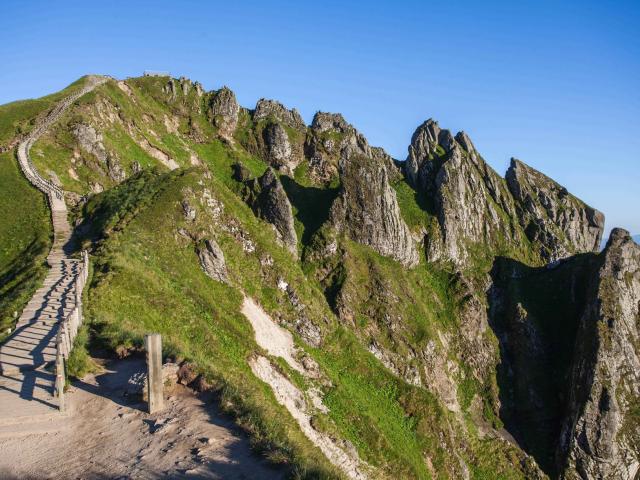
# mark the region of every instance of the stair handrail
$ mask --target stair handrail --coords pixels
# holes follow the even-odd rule
[[[89,265],[89,256],[86,248],[81,254],[80,268],[76,275],[73,284],[73,291],[75,302],[74,308],[71,311],[59,324],[56,340],[56,361],[55,365],[56,373],[56,385],[55,392],[59,402],[59,410],[64,413],[65,407],[64,397],[65,373],[65,364],[68,359],[73,347],[74,341],[83,322],[82,303],[82,294],[88,277]]]

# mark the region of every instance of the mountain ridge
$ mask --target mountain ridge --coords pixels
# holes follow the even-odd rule
[[[630,390],[629,399],[615,404],[622,421],[610,423],[607,445],[598,447],[617,469],[591,464],[590,456],[573,448],[575,437],[595,435],[586,419],[580,432],[565,425],[561,446],[552,434],[589,403],[580,392],[588,383],[578,365],[614,358],[624,372],[632,359],[606,347],[556,358],[579,338],[594,338],[592,324],[610,330],[623,351],[638,349],[634,339],[608,326],[607,320],[633,322],[637,256],[626,247],[628,234],[616,230],[615,246],[597,254],[605,218],[544,175],[514,159],[503,179],[482,158],[464,131],[454,135],[430,119],[418,126],[410,142],[407,163],[394,161],[382,148],[373,147],[342,115],[318,112],[308,127],[298,113],[273,100],[259,99],[254,109],[242,108],[229,88],[208,92],[187,78],[144,77],[124,80],[111,79],[74,103],[67,114],[31,149],[35,165],[63,187],[72,210],[76,244],[91,250],[94,273],[88,288],[87,313],[92,342],[121,352],[139,348],[144,331],[160,330],[167,339],[166,355],[193,367],[204,383],[221,391],[229,409],[270,455],[299,474],[348,475],[317,453],[310,441],[249,367],[261,352],[239,310],[245,293],[293,335],[302,357],[313,373],[302,379],[274,356],[262,357],[303,392],[319,391],[327,412],[306,406],[315,430],[328,434],[382,477],[537,478],[582,476],[586,464],[592,474],[610,478],[623,470],[632,475],[638,461],[619,453],[634,448],[638,425],[633,418],[633,382],[609,386],[611,398]],[[570,306],[569,293],[587,306],[599,299],[610,310],[587,314]],[[626,303],[620,309],[606,300],[606,285],[624,292]],[[540,373],[551,363],[570,390],[549,381]],[[564,311],[569,330],[559,333],[548,321]],[[523,412],[535,411],[550,413],[536,425],[525,422]],[[607,415],[595,402],[594,417]],[[530,432],[539,444],[521,441]],[[601,262],[618,265],[597,270]],[[29,124],[30,112],[20,124]],[[518,444],[503,440],[515,436]]]

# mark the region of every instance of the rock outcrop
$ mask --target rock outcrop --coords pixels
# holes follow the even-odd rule
[[[197,247],[197,252],[200,264],[206,274],[211,278],[217,281],[225,283],[228,281],[228,275],[224,255],[221,249],[215,240],[211,239],[205,239],[203,243]]]
[[[299,112],[295,109],[289,110],[279,102],[262,98],[257,103],[253,115],[254,121],[258,121],[271,118],[276,120],[296,130],[306,130],[306,125]]]
[[[286,131],[280,123],[270,123],[263,129],[263,139],[266,146],[267,154],[267,158],[270,164],[279,169],[285,169],[289,172],[293,172],[299,161],[299,157],[295,159],[293,157],[293,150]]]
[[[535,245],[537,256],[547,263],[581,252],[597,251],[604,226],[604,216],[568,193],[566,189],[547,177],[514,158],[504,180],[481,157],[466,133],[460,132],[454,136],[447,130],[441,128],[431,118],[418,127],[413,135],[404,169],[406,179],[415,189],[424,193],[428,207],[439,222],[439,229],[430,232],[425,241],[428,260],[451,260],[462,268],[468,264],[470,251],[476,246],[486,247],[493,252],[507,252],[522,249],[527,240]]]
[[[438,123],[430,119],[420,126],[413,135],[405,168],[405,175],[410,184],[425,194],[432,213],[438,220],[439,228],[431,232],[426,239],[427,258],[431,261],[440,260],[451,260],[461,267],[468,263],[470,251],[475,244],[493,247],[518,244],[521,240],[521,232],[515,219],[515,206],[504,181],[478,154],[467,135],[461,131],[455,138],[448,130],[439,129]]]
[[[103,143],[103,136],[93,126],[82,123],[73,126],[72,132],[81,148],[88,153],[94,156],[98,161],[100,169],[106,170],[107,175],[115,182],[119,183],[126,179],[126,175],[118,159],[107,151]]]
[[[309,158],[310,172],[315,179],[322,182],[328,182],[337,176],[339,162],[341,158],[356,155],[360,155],[370,158],[374,156],[365,137],[346,121],[342,115],[322,112],[316,112],[305,145],[305,155]]]
[[[506,177],[509,189],[516,201],[519,220],[530,241],[539,247],[541,256],[548,261],[554,261],[576,253],[599,251],[604,225],[604,218],[603,214],[587,205],[572,195],[563,187],[548,177],[516,159],[512,159]]]
[[[213,123],[219,130],[219,134],[227,140],[231,140],[237,126],[240,108],[236,99],[235,94],[226,86],[212,94],[209,105],[210,109],[210,115]]]
[[[394,258],[406,266],[413,266],[418,263],[419,257],[410,230],[402,218],[395,192],[389,182],[389,175],[385,163],[377,159],[368,158],[361,154],[344,155],[339,165],[342,187],[338,197],[333,203],[330,216],[332,225],[339,231],[344,232],[353,240],[371,247],[382,255]]]
[[[294,226],[294,222],[291,204],[279,179],[273,170],[270,168],[257,180],[259,192],[253,204],[253,208],[257,215],[273,225],[276,231],[286,247],[292,254],[297,255],[297,237]]]
[[[292,175],[298,164],[302,161],[304,154],[303,146],[307,128],[301,116],[295,109],[289,110],[279,102],[272,100],[260,99],[257,104],[252,116],[257,132],[255,149],[270,165],[282,172]]]
[[[563,426],[558,454],[559,460],[564,467],[563,478],[602,479],[634,479],[640,468],[640,343],[640,248],[623,229],[614,229],[608,241],[590,298],[580,320],[571,379],[571,394],[569,398],[568,414]]]

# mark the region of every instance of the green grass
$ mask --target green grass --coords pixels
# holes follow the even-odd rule
[[[3,207],[0,211],[0,340],[4,337],[8,328],[12,328],[17,318],[14,313],[20,314],[28,300],[43,280],[47,270],[44,263],[51,244],[51,231],[50,215],[44,195],[30,185],[19,170],[17,160],[12,153],[0,154],[0,202]]]
[[[269,458],[290,468],[294,476],[306,478],[335,478],[341,476],[303,434],[289,413],[277,403],[271,389],[252,374],[247,361],[255,354],[266,354],[254,341],[253,330],[240,311],[243,294],[253,297],[273,317],[292,330],[297,345],[317,361],[328,382],[320,384],[330,413],[316,415],[313,424],[330,435],[351,441],[361,458],[377,469],[382,478],[455,478],[461,475],[460,458],[469,466],[472,478],[523,478],[522,453],[491,439],[479,439],[468,410],[458,419],[428,389],[410,385],[394,375],[365,349],[372,339],[398,358],[403,365],[424,368],[418,355],[432,342],[442,347],[442,334],[450,337],[451,350],[437,350],[459,365],[466,380],[458,379],[458,397],[465,410],[479,394],[487,420],[500,426],[494,415],[495,378],[476,380],[460,362],[456,334],[460,326],[461,291],[457,278],[446,265],[421,264],[409,270],[363,246],[338,236],[338,255],[320,260],[312,254],[332,236],[326,221],[340,185],[337,178],[328,186],[317,186],[310,180],[307,161],[302,162],[291,177],[280,177],[293,206],[297,233],[306,260],[298,263],[284,247],[278,246],[272,227],[256,217],[242,199],[244,185],[233,179],[233,166],[239,162],[256,178],[268,167],[259,157],[255,126],[244,110],[234,144],[217,139],[215,127],[200,109],[208,99],[179,93],[172,99],[162,91],[168,79],[144,78],[127,80],[135,98],[131,98],[111,80],[77,101],[59,123],[34,146],[34,161],[42,173],[54,170],[67,190],[85,195],[94,181],[106,188],[72,212],[81,225],[77,248],[91,248],[93,274],[85,292],[85,321],[68,364],[69,376],[80,376],[94,368],[88,353],[95,346],[119,351],[142,348],[144,334],[152,331],[162,333],[165,356],[190,362],[220,394],[221,404],[251,436],[254,446]],[[31,222],[23,225],[7,217],[0,224],[0,242],[8,265],[24,262],[24,272],[37,272],[39,253],[49,242],[48,212],[42,198],[6,166],[0,155],[8,189],[5,200],[16,203],[12,210],[31,209]],[[117,186],[86,152],[71,161],[78,148],[69,128],[77,122],[98,123],[108,150],[117,155],[129,178]],[[414,231],[433,229],[437,223],[425,201],[402,180],[394,185],[403,218]],[[196,244],[213,237],[224,251],[230,284],[217,283],[205,275],[198,263]],[[128,125],[185,167],[171,172],[142,150],[130,134]],[[320,349],[307,346],[294,328],[302,316],[321,330],[325,342]],[[305,308],[301,314],[276,285],[281,277],[293,287]],[[315,384],[273,358],[280,371],[299,387]],[[98,105],[118,105],[119,122],[97,117]],[[196,221],[185,220],[180,203],[185,198],[196,210]],[[202,195],[206,188],[224,208],[215,214]],[[167,132],[164,116],[177,116],[179,134]],[[187,168],[191,149],[205,162],[203,168]],[[21,299],[28,299],[29,283],[15,276],[22,290]],[[335,317],[340,305],[351,310],[353,319]],[[132,176],[131,167],[136,160],[145,171]],[[205,137],[196,141],[190,134],[193,126]],[[491,265],[486,262],[476,268],[486,273]],[[303,140],[288,129],[291,140]],[[68,173],[72,166],[79,180]]]

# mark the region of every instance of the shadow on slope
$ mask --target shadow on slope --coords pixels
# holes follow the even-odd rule
[[[578,325],[589,289],[589,282],[597,257],[594,253],[575,256],[554,266],[530,267],[515,260],[503,257],[496,258],[491,273],[493,284],[488,295],[490,325],[500,343],[500,361],[497,374],[501,406],[500,416],[506,428],[524,450],[532,456],[546,473],[553,477],[557,475],[555,455],[569,392],[570,376]]]
[[[290,177],[283,175],[280,179],[290,201],[296,212],[295,216],[303,226],[304,230],[301,236],[301,241],[303,245],[308,245],[313,236],[328,219],[331,206],[338,194],[339,189],[330,187],[322,188],[311,186],[303,186]]]

